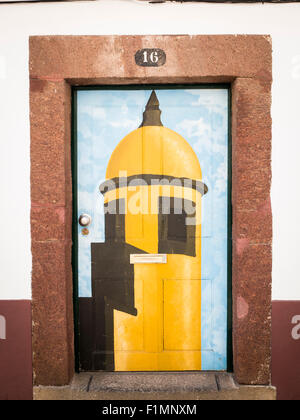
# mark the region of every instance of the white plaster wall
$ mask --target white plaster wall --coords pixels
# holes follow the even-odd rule
[[[300,300],[300,194],[299,177],[300,140],[300,4],[254,4],[247,5],[180,3],[152,4],[135,0],[100,0],[93,2],[86,1],[62,3],[0,4],[0,223],[0,299],[31,299],[30,190],[30,155],[28,61],[28,35],[72,34],[76,35],[131,34],[271,34],[273,41],[273,74],[274,78],[272,111],[273,125],[273,141],[272,164],[273,171],[272,202],[274,221],[273,276],[273,300]]]

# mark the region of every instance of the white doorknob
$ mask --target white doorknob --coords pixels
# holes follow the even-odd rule
[[[82,214],[81,216],[80,214],[79,220],[79,224],[84,227],[88,226],[88,224],[89,226],[92,220],[90,215],[86,214]]]

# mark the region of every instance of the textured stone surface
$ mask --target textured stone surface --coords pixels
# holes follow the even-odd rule
[[[35,383],[60,385],[69,383],[74,371],[72,282],[71,251],[72,230],[71,154],[70,122],[71,116],[71,99],[70,86],[62,79],[53,81],[43,80],[31,80],[30,87],[31,139],[31,229],[33,262],[32,277],[33,335],[33,367]]]
[[[93,374],[89,390],[92,392],[96,391],[101,392],[139,392],[143,393],[148,392],[161,392],[165,391],[169,393],[179,393],[203,391],[217,391],[217,384],[214,374],[206,373],[174,373],[168,372],[156,373],[126,373],[122,374],[118,373],[99,373],[101,372]]]
[[[71,240],[72,234],[72,225],[70,222],[72,218],[72,209],[68,207],[58,206],[49,206],[45,207],[37,206],[33,206],[31,213],[31,230],[32,240],[37,241],[47,241],[64,240],[66,239]]]
[[[271,119],[270,115],[271,93],[271,84],[269,79],[247,78],[237,78],[233,84],[232,99],[232,194],[233,216],[233,260],[232,271],[233,293],[233,335],[234,365],[235,379],[242,384],[270,384],[271,338],[271,300],[272,242],[272,216],[270,203],[271,163]]]
[[[276,400],[276,392],[274,388],[270,387],[237,386],[234,381],[231,375],[226,373],[217,374],[211,373],[167,373],[96,373],[76,375],[70,386],[58,387],[46,387],[40,386],[34,388],[34,399],[39,400],[130,400],[216,400]]]
[[[271,151],[271,118],[270,114],[271,100],[271,81],[262,82],[261,80],[239,78],[233,83],[232,90],[232,191],[233,202],[236,209],[253,210],[257,211],[265,207],[270,195],[271,173],[270,167]]]
[[[270,115],[272,70],[272,49],[270,37],[248,35],[230,36],[203,36],[51,36],[30,38],[31,116],[31,172],[33,260],[33,300],[35,380],[37,384],[57,384],[68,383],[73,373],[73,340],[70,235],[71,213],[71,190],[70,117],[71,85],[183,83],[230,82],[232,89],[232,177],[233,245],[232,278],[233,284],[233,338],[235,379],[243,384],[270,384],[271,281],[271,260],[272,220],[270,201],[271,170],[270,166],[271,146],[271,119]],[[138,49],[155,47],[166,51],[167,60],[164,66],[154,68],[136,66],[133,56]],[[60,329],[56,328],[56,317],[59,321]],[[63,219],[67,223],[63,229]]]
[[[61,385],[69,383],[74,370],[73,341],[73,316],[72,312],[65,312],[69,304],[72,308],[72,290],[71,261],[71,243],[64,241],[48,241],[36,242],[32,242],[33,262],[33,272],[32,276],[33,292],[32,298],[33,314],[33,358],[34,382],[40,384],[46,384]]]
[[[268,197],[260,206],[253,210],[240,207],[234,212],[234,229],[233,236],[238,244],[239,249],[249,244],[261,243],[268,244],[272,243],[271,203]],[[261,229],[263,225],[265,229]]]
[[[234,256],[237,261],[233,275],[233,293],[234,297],[233,306],[234,366],[235,377],[237,381],[242,384],[266,384],[270,383],[270,364],[271,358],[270,351],[271,345],[270,341],[271,313],[270,299],[271,289],[271,274],[259,259],[265,258],[264,248],[269,248],[269,246],[259,245],[255,245],[256,250],[245,250],[240,262],[238,257]],[[238,272],[241,265],[241,274]],[[257,261],[257,269],[255,267]]]
[[[47,81],[31,80],[30,87],[31,142],[31,198],[33,206],[48,205],[70,206],[72,202],[71,187],[70,131],[71,123],[71,100],[70,87],[65,81],[55,82]]]
[[[91,382],[93,378],[93,373],[86,372],[82,372],[79,374],[75,374],[70,385],[71,389],[77,391],[81,391],[88,392],[90,387]]]
[[[73,82],[98,83],[130,83],[132,78],[139,83],[151,77],[151,82],[169,82],[169,78],[176,78],[176,82],[199,82],[198,77],[204,78],[204,82],[211,80],[217,81],[232,80],[237,77],[257,78],[263,81],[271,81],[271,48],[269,36],[255,36],[235,35],[219,36],[201,36],[56,36],[30,37],[30,71],[31,77],[47,80],[56,80],[67,79]],[[153,48],[154,45],[166,52],[167,58],[165,65],[157,68],[137,66],[134,58],[135,52],[143,48]]]
[[[237,384],[236,384],[232,375],[227,373],[216,373],[215,376],[217,384],[218,390],[222,392],[224,391],[233,390],[237,390],[238,388]]]

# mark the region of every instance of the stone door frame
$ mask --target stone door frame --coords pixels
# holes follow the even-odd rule
[[[175,36],[30,36],[30,112],[31,138],[31,230],[33,266],[32,275],[33,357],[34,383],[40,385],[64,385],[69,383],[75,372],[72,270],[72,185],[71,154],[72,86],[153,84],[205,84],[226,83],[231,85],[232,103],[231,115],[232,159],[232,307],[233,370],[236,380],[241,384],[270,384],[271,342],[271,282],[272,260],[272,216],[270,200],[271,166],[271,117],[272,51],[271,38],[266,35],[223,35]],[[143,48],[159,48],[165,51],[167,59],[165,65],[158,67],[143,67],[135,65],[135,52]]]

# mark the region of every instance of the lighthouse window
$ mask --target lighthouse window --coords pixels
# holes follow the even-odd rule
[[[180,254],[192,256],[195,256],[195,225],[187,225],[187,218],[189,217],[185,210],[186,205],[190,206],[194,204],[188,200],[184,200],[180,198],[168,197],[159,197],[159,204],[158,227],[158,235],[159,239],[158,250],[159,253],[175,254]]]
[[[176,240],[184,242],[186,242],[187,238],[187,228],[185,223],[186,219],[186,214],[183,210],[182,214],[174,214],[172,213],[168,215],[167,232],[167,239],[170,240]]]
[[[125,242],[125,202],[124,198],[119,200],[114,200],[104,204],[105,218],[105,240],[112,240],[116,242]]]

